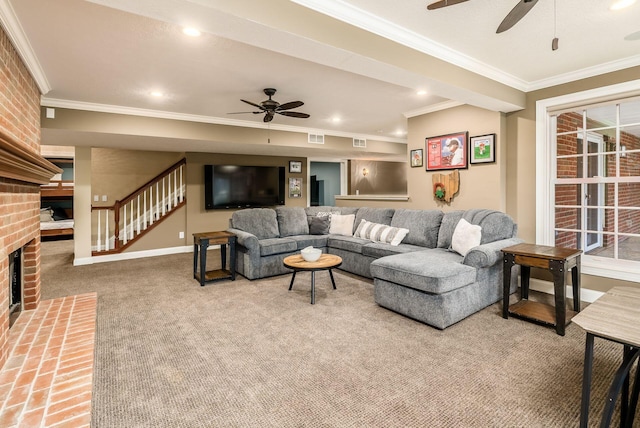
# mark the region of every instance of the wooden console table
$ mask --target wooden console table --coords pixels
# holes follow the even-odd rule
[[[610,426],[618,394],[622,396],[620,411],[620,427],[629,427],[633,425],[640,389],[640,369],[636,366],[635,380],[631,396],[629,396],[630,373],[633,366],[640,356],[640,289],[628,287],[615,287],[587,307],[572,320],[586,332],[580,426],[586,428],[588,424],[590,393],[594,350],[594,338],[597,337],[619,343],[623,345],[623,357],[622,362],[612,382],[605,405],[600,426],[605,427]]]
[[[557,334],[564,336],[566,325],[576,313],[580,311],[580,262],[582,251],[575,249],[529,244],[523,243],[501,249],[503,253],[503,317],[508,318],[509,314],[521,318],[551,326],[555,326]],[[530,267],[546,269],[553,273],[554,287],[555,307],[542,303],[528,300],[529,294]],[[509,299],[512,267],[517,264],[521,266],[521,300],[509,307]],[[565,272],[571,268],[573,295],[573,311],[566,309],[565,296]]]
[[[198,280],[203,287],[206,282],[215,281],[225,279],[235,280],[236,246],[237,237],[232,233],[224,231],[214,231],[216,232],[193,233],[194,247],[194,278]],[[207,271],[206,268],[206,261],[207,249],[211,244],[216,245],[220,245],[221,253],[221,268]],[[226,246],[229,245],[230,258],[229,269],[226,269]],[[200,260],[200,270],[198,273],[198,257]]]

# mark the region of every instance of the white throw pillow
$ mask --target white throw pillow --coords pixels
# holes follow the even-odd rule
[[[353,230],[353,226],[355,219],[355,214],[344,215],[336,214],[332,214],[329,232],[331,234],[343,235],[348,236],[352,236]]]
[[[451,248],[462,256],[464,256],[473,248],[480,245],[482,228],[478,225],[473,225],[464,219],[460,219],[454,231],[452,238],[452,243]]]
[[[400,244],[404,238],[409,232],[409,230],[405,228],[399,228],[381,224],[369,222],[363,219],[354,234],[355,237],[359,237],[364,239],[368,239],[375,242],[389,243],[391,245],[396,246]]]

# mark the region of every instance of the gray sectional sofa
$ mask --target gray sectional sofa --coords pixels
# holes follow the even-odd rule
[[[375,300],[379,305],[442,330],[502,298],[502,248],[521,242],[517,237],[517,226],[507,214],[495,210],[477,209],[462,211],[419,210],[363,207],[359,208],[322,206],[303,208],[284,207],[247,209],[234,212],[228,230],[237,235],[237,272],[249,279],[254,279],[290,273],[290,269],[284,267],[282,259],[310,245],[343,258],[340,269],[365,277],[374,278]],[[452,250],[452,240],[458,250],[461,237],[466,240],[464,225],[470,228],[479,241],[464,249],[464,255]],[[392,245],[396,240],[404,235],[399,245]],[[512,281],[512,293],[517,281]]]

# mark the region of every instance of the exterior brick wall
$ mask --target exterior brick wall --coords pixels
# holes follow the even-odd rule
[[[10,179],[0,178],[0,368],[6,361],[8,352],[7,345],[9,325],[9,263],[8,256],[17,249],[24,247],[23,256],[24,273],[23,288],[23,309],[34,309],[40,301],[40,241],[39,226],[40,186]],[[2,28],[0,28],[0,129],[13,138],[17,144],[31,152],[40,154],[40,91]]]

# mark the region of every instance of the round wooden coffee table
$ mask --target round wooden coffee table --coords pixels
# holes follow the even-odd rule
[[[293,290],[292,289],[296,274],[299,271],[311,271],[311,304],[315,304],[315,271],[328,270],[332,281],[333,289],[336,289],[335,281],[333,276],[332,269],[340,266],[342,262],[342,258],[338,256],[330,254],[322,254],[318,260],[314,262],[305,261],[300,254],[285,257],[283,261],[284,266],[294,270],[293,275],[290,283],[289,290]]]

